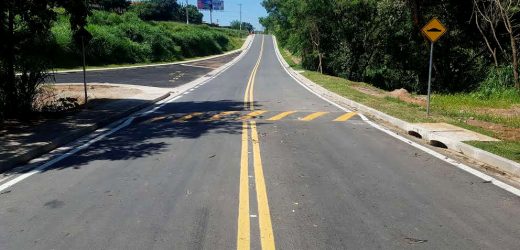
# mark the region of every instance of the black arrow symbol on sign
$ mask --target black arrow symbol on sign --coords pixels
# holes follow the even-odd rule
[[[426,31],[430,32],[442,32],[442,31],[436,28],[432,28]]]

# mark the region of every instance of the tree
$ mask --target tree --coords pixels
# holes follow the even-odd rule
[[[143,2],[135,7],[135,8],[139,15],[141,19],[145,20],[164,21],[180,21],[184,19],[179,16],[180,12],[180,7],[176,0],[152,0]]]
[[[98,6],[102,9],[106,11],[114,11],[118,13],[122,13],[126,10],[127,10],[130,5],[131,2],[128,0],[93,0],[93,5],[97,5]]]
[[[182,6],[179,10],[178,16],[179,14],[179,20],[185,20],[186,12],[186,8],[188,8],[188,19],[190,24],[202,24],[203,16],[203,14],[199,11],[197,7],[193,5],[189,5],[186,7],[187,6]]]
[[[252,32],[254,32],[254,26],[250,23],[246,22],[242,22],[242,25],[239,20],[235,20],[230,23],[230,28],[240,30],[238,29],[246,30],[251,33]]]
[[[31,111],[34,98],[38,88],[44,81],[49,66],[47,61],[51,39],[50,31],[52,23],[56,17],[52,8],[56,6],[63,6],[70,14],[71,28],[75,37],[87,34],[84,29],[88,12],[84,1],[66,0],[5,0],[0,2],[0,36],[2,40],[0,47],[0,118],[4,117],[21,116]]]
[[[468,91],[486,76],[488,59],[484,55],[486,51],[479,37],[477,28],[471,23],[472,1],[436,0],[366,0],[346,1],[324,0],[264,0],[262,4],[268,13],[267,17],[259,19],[266,30],[276,35],[282,46],[302,59],[302,66],[307,69],[321,71],[328,74],[344,77],[356,81],[365,81],[385,89],[391,90],[404,87],[411,91],[425,92],[428,75],[429,44],[420,33],[420,29],[431,17],[439,17],[448,27],[449,32],[435,45],[436,55],[434,59],[435,91]]]
[[[519,50],[518,46],[520,37],[520,0],[473,0],[474,19],[477,27],[485,42],[487,48],[493,59],[495,66],[498,67],[500,62],[497,53],[497,49],[505,61],[512,66],[515,87],[520,90],[519,61]]]

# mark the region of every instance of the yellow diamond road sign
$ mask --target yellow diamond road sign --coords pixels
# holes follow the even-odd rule
[[[427,37],[431,42],[435,42],[443,36],[447,30],[445,26],[436,18],[434,18],[428,22],[422,29],[422,31],[423,35]]]

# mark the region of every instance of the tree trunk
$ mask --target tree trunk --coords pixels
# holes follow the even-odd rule
[[[15,54],[14,31],[14,20],[15,16],[14,11],[14,2],[9,6],[8,15],[8,30],[7,39],[6,58],[7,78],[5,83],[6,105],[6,111],[9,115],[17,111],[11,108],[16,104],[16,93],[15,64]]]
[[[518,56],[517,51],[516,42],[515,38],[513,34],[510,34],[512,51],[512,62],[515,85],[515,89],[516,88],[520,90],[520,85],[518,67]]]

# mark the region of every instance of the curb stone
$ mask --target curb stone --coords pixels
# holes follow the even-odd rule
[[[0,172],[4,172],[44,154],[79,138],[98,129],[118,120],[135,112],[149,106],[170,96],[169,92],[151,100],[149,100],[143,103],[133,107],[121,113],[111,116],[86,127],[74,130],[62,136],[58,137],[43,145],[31,149],[24,153],[9,158],[4,162],[0,164]]]
[[[274,38],[276,52],[282,60],[283,67],[287,69],[289,73],[313,91],[318,90],[322,97],[334,99],[334,101],[342,106],[346,106],[362,112],[371,116],[389,123],[396,127],[409,133],[411,131],[421,134],[422,139],[429,143],[433,141],[440,142],[448,147],[448,149],[456,151],[478,161],[495,167],[499,170],[516,176],[520,176],[520,163],[515,162],[513,161],[462,142],[458,141],[442,136],[437,135],[427,132],[419,132],[419,128],[413,124],[402,120],[362,104],[361,104],[332,92],[313,82],[290,67],[289,65],[282,56],[278,48],[276,38]]]

